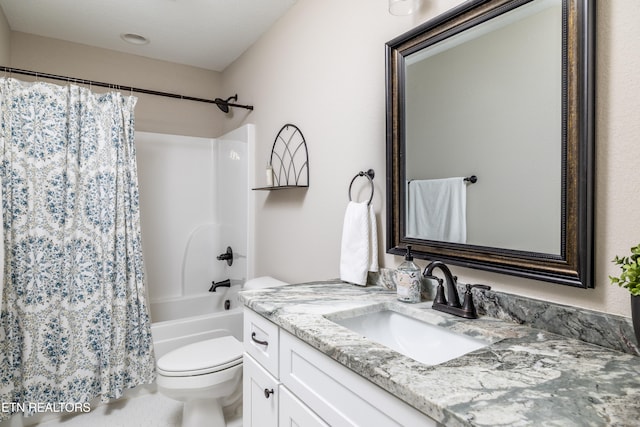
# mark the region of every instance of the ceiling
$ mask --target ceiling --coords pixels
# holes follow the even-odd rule
[[[297,0],[0,0],[0,4],[12,30],[168,61],[221,72],[236,59],[268,30]],[[150,42],[144,45],[133,45],[122,40],[121,35],[127,33],[137,34],[147,38]]]

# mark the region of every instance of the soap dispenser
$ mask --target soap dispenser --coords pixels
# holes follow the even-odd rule
[[[397,299],[400,301],[410,303],[418,303],[421,299],[421,273],[420,269],[413,261],[413,257],[411,253],[411,246],[408,244],[405,260],[397,269],[394,276],[397,290]]]

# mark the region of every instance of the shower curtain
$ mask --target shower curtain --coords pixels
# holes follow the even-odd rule
[[[0,171],[4,241],[4,285],[0,314],[0,402],[13,404],[13,412],[23,411],[30,416],[41,404],[76,405],[100,396],[102,401],[120,397],[125,389],[152,382],[156,376],[144,282],[134,140],[134,115],[135,97],[125,97],[116,91],[100,95],[75,85],[59,86],[43,82],[29,83],[5,78],[0,80]],[[11,414],[2,411],[0,419]]]

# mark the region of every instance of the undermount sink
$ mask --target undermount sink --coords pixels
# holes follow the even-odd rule
[[[332,321],[357,333],[372,341],[379,343],[413,359],[428,365],[436,365],[461,356],[472,351],[482,348],[490,344],[490,342],[452,331],[445,328],[421,321],[391,310],[383,310],[338,320]]]

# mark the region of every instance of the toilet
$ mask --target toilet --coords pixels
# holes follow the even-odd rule
[[[169,398],[184,402],[182,427],[197,427],[201,426],[224,427],[226,424],[223,413],[223,407],[237,403],[242,394],[242,364],[243,344],[232,335],[205,340],[180,347],[162,356],[157,362],[157,381],[158,391]],[[288,283],[266,276],[249,280],[243,285],[243,290],[256,289],[286,285]]]

